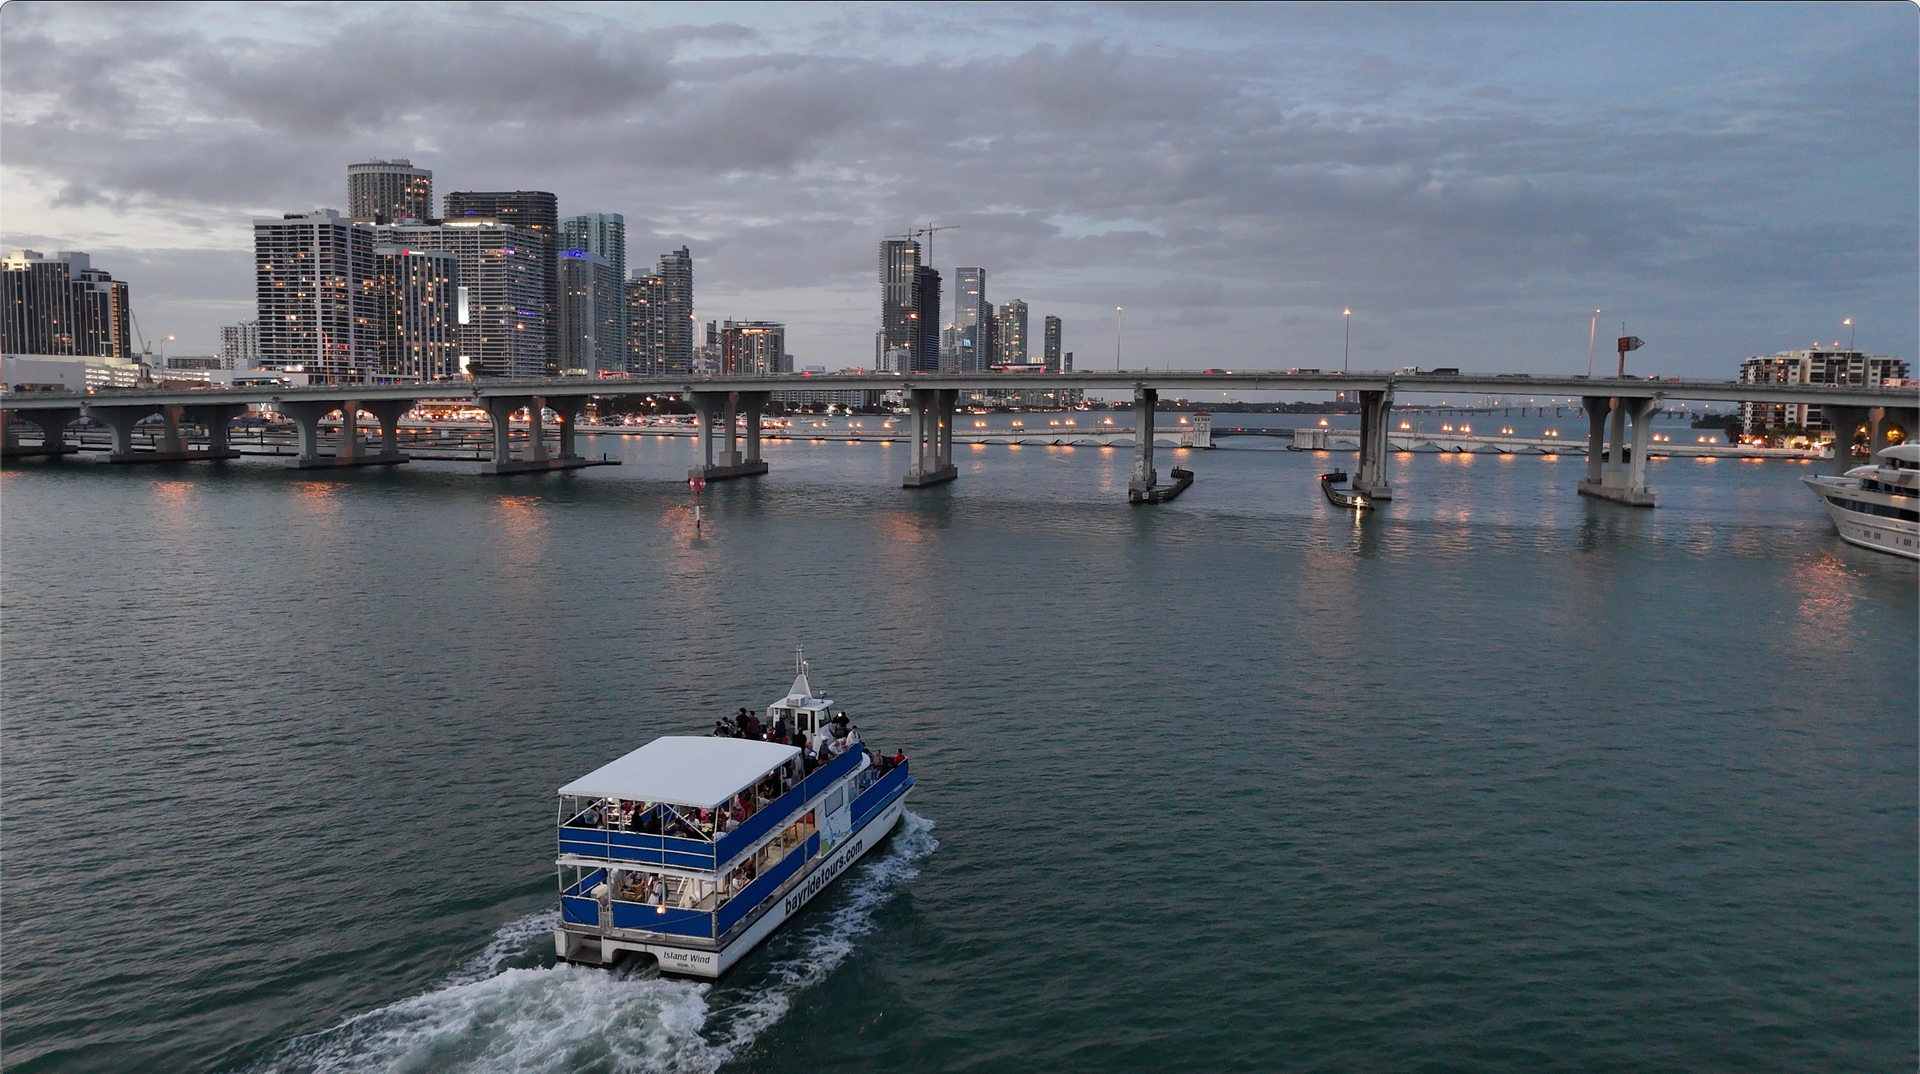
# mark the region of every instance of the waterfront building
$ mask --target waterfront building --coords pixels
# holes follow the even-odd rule
[[[429,380],[449,377],[459,374],[457,307],[459,265],[454,253],[382,244],[374,248],[380,304],[380,358],[376,372],[379,377],[406,380]]]
[[[921,266],[915,269],[915,309],[914,320],[918,335],[913,351],[912,371],[916,372],[935,373],[939,371],[940,333],[942,300],[940,274],[933,267]]]
[[[348,165],[348,216],[365,223],[390,224],[406,221],[427,222],[432,218],[432,171],[413,167],[408,159],[374,160]]]
[[[457,370],[477,375],[527,377],[545,376],[559,328],[547,319],[543,276],[553,259],[545,257],[545,240],[534,231],[487,218],[448,219],[443,225],[401,225],[369,229],[380,237],[381,244],[452,253],[458,266],[453,298]],[[267,312],[262,308],[263,340]]]
[[[1896,357],[1873,355],[1854,349],[1816,348],[1778,352],[1772,355],[1752,357],[1742,363],[1739,374],[1740,383],[1878,386],[1889,380],[1908,377],[1908,363]],[[1740,404],[1740,422],[1749,431],[1764,427],[1798,426],[1809,432],[1831,431],[1831,422],[1823,415],[1821,407],[1812,405],[1745,402]]]
[[[996,367],[1023,366],[1029,364],[1028,343],[1028,304],[1021,300],[1013,300],[1001,305],[995,319],[995,363]]]
[[[562,339],[562,374],[567,375],[594,375],[628,372],[628,359],[625,337],[627,314],[625,288],[615,267],[607,259],[589,251],[575,249],[562,251],[559,260],[561,291],[559,329]]]
[[[960,267],[955,270],[955,306],[953,324],[960,330],[958,372],[975,373],[988,369],[996,360],[993,351],[994,310],[986,295],[986,274],[983,267]]]
[[[911,238],[886,238],[880,244],[880,280],[882,288],[882,333],[876,345],[876,361],[899,364],[898,372],[934,372],[938,370],[940,293],[940,277],[936,270],[920,264],[920,245]],[[896,350],[905,357],[889,357]]]
[[[456,191],[446,195],[445,216],[448,223],[464,222],[477,223],[489,220],[523,229],[540,248],[537,252],[541,268],[540,291],[540,319],[543,325],[552,326],[557,323],[559,292],[557,255],[559,221],[556,196],[551,193],[540,191]],[[560,335],[556,331],[547,333],[545,365],[548,373],[557,372],[560,367]]]
[[[659,371],[669,374],[688,373],[693,367],[694,319],[694,276],[693,261],[687,246],[659,255],[656,273],[663,285],[660,315],[661,346]]]
[[[377,366],[381,349],[380,310],[375,259],[376,231],[328,208],[306,213],[288,213],[279,218],[254,219],[259,366],[265,368],[306,372],[311,380],[322,383],[362,379]]]
[[[240,370],[257,368],[259,359],[259,336],[257,319],[221,327],[220,355],[223,369]]]
[[[643,275],[627,280],[625,284],[627,371],[633,375],[650,375],[664,372],[665,327],[658,312],[665,304],[665,282],[659,275]]]
[[[594,368],[604,372],[627,370],[629,363],[629,347],[626,338],[630,322],[625,309],[625,282],[627,278],[625,220],[621,214],[590,213],[570,216],[560,222],[560,248],[563,259],[569,251],[580,251],[595,255],[604,260],[611,269],[611,285],[603,288],[603,322],[594,334],[602,356]]]
[[[721,334],[722,356],[719,370],[723,375],[744,376],[769,375],[791,371],[786,364],[784,324],[772,322],[739,322],[727,321]]]
[[[0,339],[6,353],[104,358],[113,363],[132,363],[137,357],[131,336],[127,283],[114,280],[108,272],[92,267],[88,253],[61,250],[49,258],[36,251],[17,249],[0,262],[0,303]]]
[[[1046,371],[1052,373],[1062,372],[1062,321],[1058,316],[1047,315],[1043,322],[1043,363]]]

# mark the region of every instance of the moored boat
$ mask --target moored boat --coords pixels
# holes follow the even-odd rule
[[[1842,539],[1855,545],[1912,559],[1920,559],[1920,443],[1907,443],[1886,448],[1878,452],[1879,463],[1852,468],[1842,475],[1801,478],[1820,498]]]
[[[569,961],[606,966],[628,952],[653,958],[663,972],[707,978],[720,976],[884,839],[902,815],[913,780],[903,752],[887,758],[867,748],[843,711],[815,688],[803,659],[789,693],[766,707],[764,720],[743,710],[737,720],[722,721],[710,736],[661,737],[559,788],[559,858],[561,918],[554,934],[557,955]]]

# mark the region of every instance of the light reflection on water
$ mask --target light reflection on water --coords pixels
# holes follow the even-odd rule
[[[1639,511],[1575,496],[1582,459],[1393,456],[1391,504],[1363,516],[1326,504],[1316,476],[1353,456],[1232,448],[1155,456],[1195,468],[1199,481],[1172,505],[1128,507],[1129,450],[972,447],[957,483],[901,490],[904,453],[868,444],[767,444],[768,477],[709,486],[710,536],[692,538],[688,439],[598,437],[623,466],[490,479],[454,463],[307,476],[257,461],[160,477],[69,460],[6,471],[4,660],[6,1051],[22,1069],[230,1069],[363,1013],[432,994],[507,924],[552,908],[552,788],[652,734],[689,733],[786,687],[793,643],[803,642],[871,739],[916,757],[915,811],[937,822],[941,841],[850,954],[742,1057],[750,1069],[978,1070],[1015,1055],[1098,1069],[1404,1068],[1538,1069],[1542,1041],[1623,1067],[1741,1068],[1757,1053],[1806,1069],[1908,1064],[1914,1032],[1915,568],[1840,543],[1793,466],[1650,463],[1662,507]],[[162,663],[125,659],[142,634],[105,629],[139,608],[165,609],[194,632]],[[108,948],[71,920],[111,920],[141,942]],[[120,900],[106,873],[162,884],[160,897]],[[511,1012],[530,1025],[567,1026],[568,1009]],[[123,825],[94,825],[99,802],[125,802]]]

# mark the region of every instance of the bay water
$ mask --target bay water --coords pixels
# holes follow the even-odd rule
[[[1395,455],[1392,503],[1364,518],[1330,508],[1314,479],[1353,456],[1292,453],[1247,440],[1159,457],[1199,473],[1174,504],[1127,506],[1127,449],[960,446],[957,483],[903,491],[904,445],[769,443],[769,476],[711,486],[696,536],[684,439],[600,436],[587,445],[625,465],[538,477],[481,478],[465,463],[310,476],[260,458],[213,466],[108,467],[87,459],[12,462],[0,476],[0,1043],[8,1071],[411,1071],[1889,1070],[1915,1066],[1919,588],[1913,563],[1843,545],[1788,461],[1652,460],[1660,508],[1641,511],[1577,498],[1580,458]],[[875,747],[906,750],[919,783],[896,833],[732,974],[715,985],[554,965],[554,788],[616,755],[784,693],[798,644]]]

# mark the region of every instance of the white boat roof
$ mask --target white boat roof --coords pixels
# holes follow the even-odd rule
[[[1920,463],[1920,443],[1904,443],[1882,449],[1878,454],[1883,458],[1911,463]]]
[[[667,803],[706,808],[721,804],[800,753],[796,747],[748,739],[701,737],[662,737],[563,786],[558,793]]]

